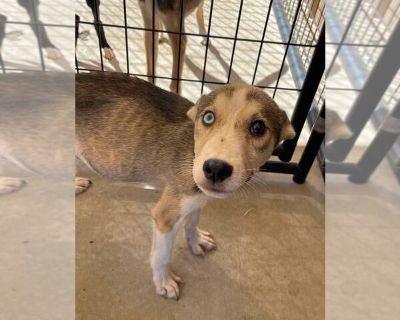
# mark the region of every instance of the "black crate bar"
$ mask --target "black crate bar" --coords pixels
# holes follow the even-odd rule
[[[316,46],[298,47],[291,45],[288,50],[287,59],[296,88],[300,89],[302,88],[305,75],[310,63],[312,50]],[[291,0],[289,4],[289,10],[288,7],[288,2],[277,1],[273,3],[273,7],[279,30],[281,37],[284,41],[289,38],[291,27],[288,20],[292,17],[295,8]],[[303,14],[303,20],[307,21],[305,25],[309,28],[305,42],[304,40],[305,30],[303,30],[299,40],[297,32],[292,42],[304,44],[317,43],[320,31],[324,22],[324,16],[325,4],[323,4],[321,8],[319,1],[313,1],[311,9],[320,7],[321,11],[322,11],[315,26],[314,31],[312,27],[314,21],[310,24],[307,18],[304,20],[304,8],[299,8]],[[318,102],[311,109],[308,115],[307,120],[308,124],[311,128],[318,115]],[[324,157],[323,151],[319,155],[319,159]],[[290,11],[289,15],[287,14],[286,10]],[[303,0],[302,4],[307,3]]]
[[[294,139],[286,141],[275,150],[274,154],[278,156],[280,160],[287,162],[291,160],[294,152],[301,132],[304,126],[309,111],[312,105],[323,75],[325,67],[325,27],[323,24],[316,48],[303,84],[302,90],[298,99],[292,115],[291,121],[297,136]]]
[[[304,183],[314,161],[317,155],[324,140],[325,134],[325,104],[323,104],[317,119],[314,124],[310,137],[301,157],[298,164],[299,169],[293,177],[293,180],[297,183]]]
[[[182,58],[181,56],[182,36],[182,32],[184,20],[184,13],[183,15],[184,9],[184,0],[181,0],[180,7],[180,19],[179,32],[178,51],[178,55],[177,74],[178,80],[177,82],[176,93],[179,93],[179,89],[180,81],[179,77],[180,71],[180,62]],[[153,13],[154,11],[154,6],[153,8]],[[154,69],[154,64],[153,66],[153,71]]]
[[[125,46],[127,65],[127,72],[129,75],[129,54],[128,37],[127,20],[126,2],[126,0],[123,0],[123,7],[124,15],[125,33]]]
[[[398,23],[379,58],[369,76],[365,84],[363,89],[358,96],[345,121],[353,133],[352,137],[346,140],[341,140],[331,143],[326,149],[326,157],[332,161],[343,161],[348,155],[359,135],[377,107],[381,99],[400,67],[400,45],[400,23]]]
[[[155,60],[156,62],[155,55],[155,50],[156,52],[155,46],[157,45],[158,47],[158,43],[156,43],[155,36],[156,30],[155,26],[155,22],[156,16],[155,18],[156,8],[156,0],[152,0],[152,44],[152,74],[150,75],[152,80],[152,83],[155,83]],[[129,62],[127,59],[127,64],[129,64]]]

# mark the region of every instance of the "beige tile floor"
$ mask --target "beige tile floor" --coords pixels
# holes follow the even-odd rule
[[[76,319],[217,319],[322,319],[324,314],[324,186],[319,170],[315,167],[305,185],[295,185],[289,175],[261,174],[254,187],[230,199],[209,203],[202,213],[201,227],[213,233],[218,243],[218,249],[203,258],[196,257],[189,252],[181,232],[176,243],[171,264],[173,270],[185,280],[179,302],[166,300],[156,295],[153,287],[148,259],[151,243],[151,219],[149,211],[159,196],[159,191],[136,188],[126,183],[112,182],[94,177],[91,189],[76,199]]]

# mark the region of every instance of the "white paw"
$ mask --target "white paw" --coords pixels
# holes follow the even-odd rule
[[[8,177],[0,177],[0,195],[10,193],[18,190],[24,186],[26,184],[24,180],[18,178]]]
[[[169,299],[173,299],[178,300],[179,296],[179,283],[183,283],[180,277],[177,276],[172,273],[170,275],[166,276],[154,276],[154,281],[156,288],[156,292],[157,294]]]
[[[81,177],[75,177],[75,193],[76,195],[84,192],[90,187],[91,183],[91,182],[89,179]]]
[[[104,56],[107,60],[111,60],[115,58],[115,55],[112,49],[110,48],[104,48]]]
[[[63,55],[59,49],[54,47],[50,47],[45,49],[47,54],[47,58],[51,59],[52,60],[57,60],[63,58]]]
[[[211,234],[205,231],[201,230],[197,228],[197,229],[193,236],[189,237],[187,237],[187,241],[190,248],[193,253],[193,254],[197,255],[204,256],[205,252],[208,251],[215,249],[217,247],[216,243]]]

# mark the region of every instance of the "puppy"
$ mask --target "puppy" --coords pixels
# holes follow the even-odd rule
[[[198,228],[200,210],[211,198],[225,198],[243,186],[269,157],[280,142],[294,137],[295,133],[286,115],[269,96],[259,89],[246,85],[226,85],[200,98],[195,104],[175,94],[163,90],[145,81],[115,73],[76,74],[76,156],[96,173],[119,180],[163,185],[163,191],[160,199],[152,210],[153,224],[153,239],[150,262],[157,294],[174,299],[179,297],[179,283],[181,279],[170,271],[169,262],[174,240],[180,225],[184,224],[188,245],[195,255],[201,255],[217,246],[210,234]]]
[[[155,12],[155,16],[154,27],[157,31],[161,29],[161,24],[163,24],[166,30],[173,33],[168,33],[173,56],[172,77],[170,88],[171,91],[180,94],[181,90],[177,80],[181,78],[183,69],[187,40],[187,36],[182,34],[180,38],[178,32],[185,33],[185,18],[195,10],[197,9],[196,16],[200,34],[206,35],[204,23],[204,15],[203,8],[204,0],[187,0],[183,1],[183,8],[182,27],[181,24],[182,0],[139,0],[139,5],[143,16],[144,26],[147,29],[153,29],[153,3],[156,3]],[[155,79],[151,76],[156,75],[156,68],[158,52],[159,32],[154,32],[154,67],[153,64],[153,32],[145,32],[145,42],[147,69],[148,80],[155,84]],[[205,44],[204,39],[201,44]]]

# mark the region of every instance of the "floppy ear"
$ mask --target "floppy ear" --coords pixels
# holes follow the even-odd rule
[[[280,137],[280,141],[288,140],[293,139],[296,135],[296,133],[286,113],[287,112],[282,111],[283,115],[283,124],[281,130]]]
[[[296,133],[290,122],[291,121],[287,121],[283,126],[281,130],[280,140],[282,141],[287,140],[293,139],[296,135]]]
[[[186,114],[188,118],[194,122],[195,122],[196,117],[198,109],[198,107],[196,103],[195,105],[194,105],[188,110]]]

